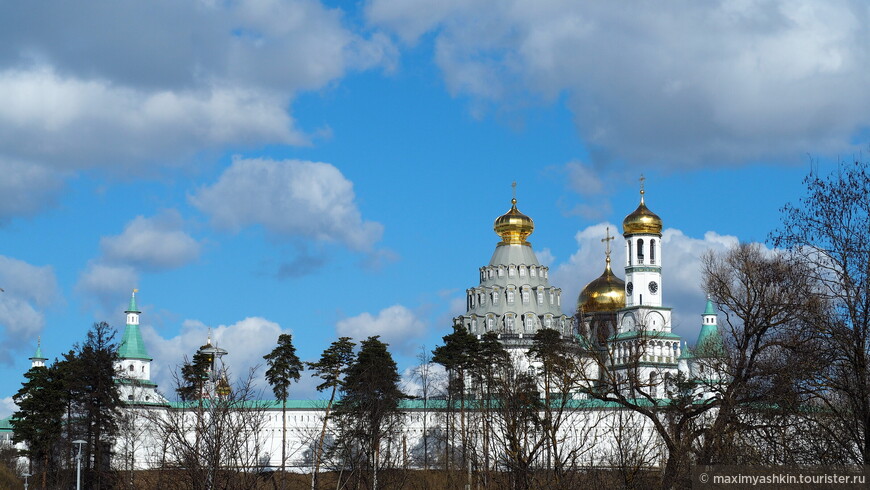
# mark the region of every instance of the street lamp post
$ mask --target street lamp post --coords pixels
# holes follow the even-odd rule
[[[77,462],[77,474],[76,489],[81,490],[81,469],[82,449],[82,445],[86,443],[86,441],[80,439],[78,440],[74,440],[72,443],[78,445]]]
[[[28,490],[28,478],[32,476],[30,473],[25,473],[22,475],[25,479],[24,488],[24,490]]]

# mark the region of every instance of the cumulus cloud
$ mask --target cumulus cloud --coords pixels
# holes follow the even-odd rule
[[[138,286],[140,273],[146,271],[166,270],[181,267],[198,258],[201,245],[183,230],[184,221],[176,210],[167,209],[152,217],[138,216],[128,223],[121,234],[102,238],[100,242],[102,252],[99,257],[88,262],[85,270],[81,272],[76,285],[76,291],[81,294],[103,315],[117,310],[117,306],[125,301],[127,292]]]
[[[806,151],[831,152],[850,146],[853,135],[870,125],[870,94],[865,88],[870,82],[870,51],[865,49],[868,35],[866,5],[858,0],[752,2],[721,0],[712,4],[684,1],[664,5],[558,0],[511,0],[497,3],[474,1],[370,0],[365,11],[371,24],[391,31],[408,44],[430,33],[434,41],[435,57],[450,91],[502,105],[529,94],[548,101],[564,95],[575,117],[577,128],[598,163],[615,159],[665,166],[696,166],[755,160],[768,157],[797,158]]]
[[[141,268],[152,269],[169,269],[179,267],[197,258],[200,251],[200,244],[183,230],[183,220],[176,210],[166,210],[149,219],[139,215],[126,225],[124,230],[120,235],[101,238],[101,248],[107,262],[135,265]]]
[[[369,251],[381,237],[383,227],[380,223],[363,220],[356,204],[352,183],[335,167],[327,163],[294,160],[244,159],[237,157],[213,185],[201,188],[190,199],[191,203],[209,216],[215,227],[235,232],[252,225],[261,225],[275,236],[302,237],[329,242],[339,242],[355,250]]]
[[[12,397],[10,396],[4,398],[0,398],[0,419],[8,417],[18,410],[17,406],[14,402]]]
[[[672,323],[674,331],[690,343],[694,342],[700,326],[700,316],[706,301],[702,286],[700,259],[708,250],[721,252],[737,244],[738,240],[735,236],[721,235],[710,230],[701,238],[688,237],[679,230],[670,228],[663,231],[662,242],[662,298],[665,306],[672,307]],[[575,314],[576,300],[584,286],[603,273],[605,266],[604,248],[601,242],[609,226],[611,235],[620,228],[610,223],[602,223],[585,228],[575,235],[578,249],[569,259],[551,269],[550,282],[563,290],[563,309],[566,314]],[[617,276],[624,279],[625,248],[620,234],[612,244],[612,269]]]
[[[35,266],[20,260],[0,255],[0,287],[5,291],[0,293],[0,346],[0,362],[9,362],[12,354],[25,345],[31,345],[36,336],[42,331],[45,323],[44,310],[58,303],[61,298],[53,268],[49,266]]]
[[[81,272],[75,287],[76,292],[84,296],[88,306],[95,309],[98,316],[106,316],[111,312],[119,311],[117,305],[122,304],[128,292],[139,285],[139,275],[134,267],[127,265],[117,265],[107,264],[99,260],[93,260],[88,262],[85,270]]]
[[[268,389],[263,376],[263,356],[274,348],[279,335],[283,333],[292,334],[292,330],[283,328],[277,323],[261,317],[249,317],[229,325],[219,325],[211,327],[197,320],[185,320],[177,336],[169,338],[162,337],[158,331],[148,324],[141,328],[144,342],[148,347],[149,354],[155,359],[152,363],[152,379],[160,385],[160,389],[172,399],[175,382],[173,374],[184,361],[185,357],[189,360],[199,347],[205,344],[210,333],[213,345],[226,349],[229,353],[223,360],[234,379],[245,379],[251,369],[255,369],[255,382],[258,387]]]
[[[347,27],[342,10],[325,6],[315,0],[216,2],[160,0],[147,6],[129,3],[95,2],[84,9],[59,1],[42,2],[23,8],[0,4],[0,18],[5,20],[0,43],[0,166],[27,165],[34,168],[2,183],[4,197],[34,191],[34,196],[55,194],[62,177],[88,167],[117,172],[145,172],[156,166],[196,164],[204,153],[269,144],[307,145],[310,137],[297,127],[289,109],[299,91],[321,89],[351,71],[392,65],[397,53],[388,36],[378,32],[365,37]],[[36,197],[12,200],[0,197],[0,217],[35,213],[51,200],[37,201]]]
[[[19,161],[9,160],[0,157],[0,173],[4,176],[0,184],[0,224],[13,217],[22,216],[31,216],[53,205],[59,193],[63,187],[63,178],[61,173],[53,171],[45,166],[23,163]]]
[[[376,316],[366,312],[359,315],[341,320],[336,325],[336,330],[339,336],[348,336],[358,341],[378,334],[383,341],[390,344],[392,348],[402,351],[410,355],[415,347],[414,340],[422,336],[425,332],[425,325],[414,312],[402,305],[394,305],[380,311]]]

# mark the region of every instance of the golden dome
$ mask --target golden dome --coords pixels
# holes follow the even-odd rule
[[[526,238],[534,231],[534,223],[532,219],[518,211],[516,206],[517,200],[513,197],[511,209],[505,214],[497,218],[494,223],[494,230],[502,239],[501,244],[521,244],[528,245]]]
[[[627,235],[642,233],[643,234],[661,234],[662,226],[662,222],[661,218],[646,207],[644,200],[644,190],[640,189],[641,197],[640,203],[637,209],[625,217],[623,224],[624,234]]]
[[[602,312],[612,312],[625,307],[625,282],[613,274],[610,264],[610,258],[607,257],[605,270],[603,274],[586,285],[578,297],[577,306],[579,312],[583,314]]]

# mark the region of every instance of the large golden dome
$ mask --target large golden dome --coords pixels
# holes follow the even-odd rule
[[[610,258],[607,257],[605,270],[603,274],[586,285],[578,297],[577,305],[578,311],[582,314],[602,312],[612,312],[625,307],[625,282],[613,274],[610,264]]]
[[[517,200],[513,197],[511,209],[505,214],[497,218],[494,223],[494,230],[502,239],[502,244],[529,244],[525,239],[534,231],[534,223],[532,219],[518,211],[516,206]]]
[[[625,217],[623,223],[624,235],[639,234],[661,234],[662,226],[662,222],[661,218],[646,207],[644,200],[644,190],[640,189],[641,197],[640,203],[637,209]]]

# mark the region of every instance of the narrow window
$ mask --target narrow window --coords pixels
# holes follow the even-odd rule
[[[632,243],[630,240],[627,242],[628,250],[627,257],[629,261],[629,264],[632,256]]]
[[[655,265],[656,261],[656,243],[655,239],[651,239],[650,242],[650,263]]]
[[[638,239],[637,244],[637,256],[638,262],[639,264],[643,264],[644,259],[644,255],[643,251],[644,243],[643,239]]]

